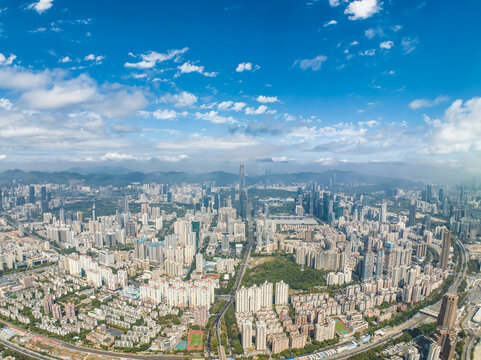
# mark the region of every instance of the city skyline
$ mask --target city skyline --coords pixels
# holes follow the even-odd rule
[[[475,43],[478,25],[471,16],[481,5],[472,1],[460,3],[425,1],[401,2],[370,0],[339,1],[333,0],[293,1],[256,3],[235,1],[166,3],[120,2],[114,6],[88,1],[37,0],[20,3],[5,0],[1,5],[0,96],[0,169],[64,170],[74,168],[118,167],[133,170],[186,170],[194,172],[217,170],[237,172],[239,162],[244,161],[249,174],[265,173],[266,168],[278,173],[301,171],[320,171],[333,168],[411,178],[471,179],[479,174],[481,126],[481,107],[478,60],[481,50],[468,44]]]

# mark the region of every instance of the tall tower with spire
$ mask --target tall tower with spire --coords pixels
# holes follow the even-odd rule
[[[242,161],[240,165],[239,178],[239,215],[241,218],[245,220],[247,216],[247,189],[245,183],[245,173],[244,164]]]
[[[92,210],[92,221],[95,221],[96,219],[96,212],[95,201],[93,201]]]

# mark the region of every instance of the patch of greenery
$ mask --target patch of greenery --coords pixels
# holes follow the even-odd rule
[[[327,284],[326,280],[324,277],[328,272],[305,267],[303,271],[301,266],[297,264],[291,259],[278,255],[277,255],[261,264],[252,268],[247,269],[242,281],[243,286],[249,286],[255,284],[259,285],[266,281],[273,282],[280,282],[281,280],[288,284],[292,289],[299,290],[308,290],[318,286],[326,286]]]

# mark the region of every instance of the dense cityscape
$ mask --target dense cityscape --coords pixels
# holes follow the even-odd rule
[[[138,358],[226,358],[373,359],[470,359],[480,336],[481,310],[479,305],[481,248],[478,235],[481,229],[479,188],[475,184],[444,187],[420,183],[407,188],[377,185],[370,191],[355,191],[366,185],[338,180],[345,174],[334,172],[324,175],[325,182],[289,183],[251,183],[241,162],[238,180],[234,184],[198,183],[146,184],[132,183],[125,186],[93,186],[76,179],[66,183],[4,184],[1,189],[1,280],[0,293],[1,344],[33,358],[131,358],[131,352]]]

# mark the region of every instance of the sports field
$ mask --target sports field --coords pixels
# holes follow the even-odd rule
[[[203,331],[199,330],[192,330],[192,328],[189,332],[187,350],[202,350],[203,348]]]
[[[347,334],[352,331],[339,319],[337,318],[334,318],[336,322],[335,325],[335,331],[339,334]]]

